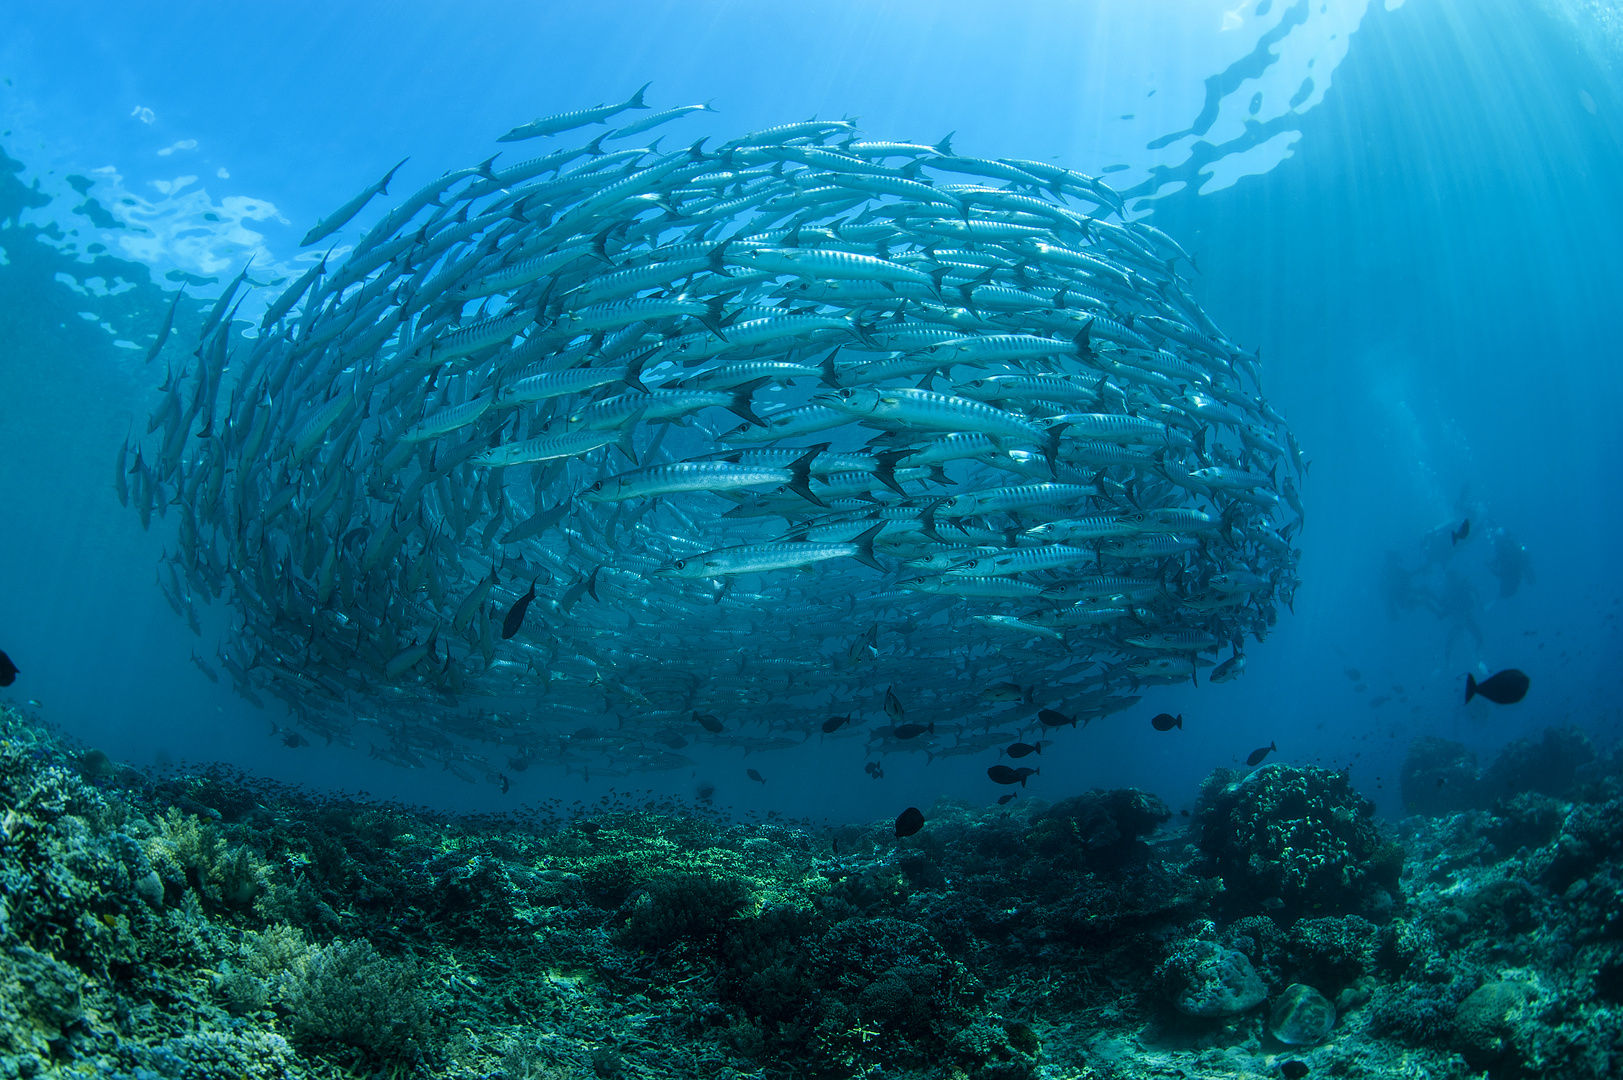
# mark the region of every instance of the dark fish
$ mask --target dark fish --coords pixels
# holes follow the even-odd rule
[[[694,714],[694,720],[706,730],[712,733],[719,733],[723,730],[723,726],[719,719],[712,715],[695,713]]]
[[[1362,676],[1358,669],[1350,667],[1344,670],[1344,674],[1348,677],[1350,681],[1357,682],[1361,680]]]
[[[522,626],[528,608],[536,597],[536,584],[539,579],[533,579],[531,588],[527,593],[513,604],[504,618],[502,628],[502,639],[508,640],[515,636]]]
[[[987,774],[992,781],[999,784],[1010,785],[1017,783],[1024,787],[1028,777],[1037,774],[1039,770],[1024,767],[1017,769],[1002,765],[994,765],[987,770]]]
[[[1013,758],[1020,758],[1033,753],[1041,754],[1041,744],[1029,744],[1021,742],[1016,742],[1005,749],[1004,753]]]
[[[1151,723],[1155,730],[1164,732],[1177,728],[1181,729],[1183,725],[1181,713],[1176,716],[1166,713],[1161,713],[1152,718]]]
[[[1468,518],[1463,520],[1461,526],[1456,530],[1451,531],[1451,540],[1453,545],[1457,545],[1462,540],[1467,538],[1470,534],[1470,521]]]
[[[1017,793],[1011,792],[1000,797],[997,801],[999,805],[1004,805],[1017,797]]]
[[[896,727],[893,732],[895,738],[901,740],[911,739],[927,732],[933,734],[934,728],[933,722],[928,725],[918,724],[907,724]]]
[[[511,786],[509,778],[502,774],[498,774],[501,792],[505,795],[509,792]]]
[[[894,724],[900,724],[904,717],[905,711],[900,701],[894,693],[892,688],[887,688],[884,703],[884,710]]]
[[[6,653],[0,650],[0,686],[9,686],[13,684],[16,677],[20,672]]]
[[[747,769],[747,775],[751,780],[765,784],[764,777],[755,769]]]
[[[883,778],[883,768],[876,762],[869,762],[864,767],[864,771],[870,775],[873,779],[878,780]]]
[[[822,726],[822,730],[825,734],[832,733],[850,721],[852,717],[848,716],[834,717],[825,720]]]
[[[688,741],[681,735],[675,732],[671,732],[658,739],[662,744],[674,750],[679,750],[689,746]]]
[[[601,824],[594,822],[586,822],[579,825],[580,830],[590,835],[595,835],[601,830]]]
[[[925,820],[921,811],[914,807],[908,807],[897,817],[895,824],[895,834],[897,838],[902,838],[916,834],[923,827]]]
[[[1465,700],[1467,704],[1475,695],[1480,695],[1497,704],[1513,704],[1522,700],[1530,687],[1530,677],[1518,669],[1506,669],[1479,683],[1468,673]]]
[[[714,797],[716,790],[713,784],[707,782],[700,785],[696,792],[696,796],[699,800],[707,803],[711,801]]]
[[[282,741],[284,746],[291,748],[296,748],[310,745],[309,741],[299,733],[291,730],[284,730]]]
[[[1258,765],[1272,752],[1277,751],[1277,746],[1271,742],[1269,746],[1255,750],[1250,754],[1246,760],[1247,766],[1254,766]]]
[[[1309,1066],[1302,1061],[1293,1059],[1281,1064],[1281,1074],[1288,1080],[1301,1080],[1309,1074]]]
[[[1068,724],[1074,727],[1078,724],[1078,718],[1066,716],[1053,710],[1045,709],[1039,712],[1038,719],[1045,725],[1051,727],[1058,727]],[[1084,726],[1092,718],[1083,718]]]

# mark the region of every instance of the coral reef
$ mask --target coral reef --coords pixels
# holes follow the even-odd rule
[[[1213,777],[1187,830],[1152,796],[1130,789],[989,810],[939,801],[920,834],[898,841],[890,822],[820,829],[777,822],[736,824],[658,808],[606,808],[589,822],[530,817],[453,820],[396,806],[313,796],[214,770],[153,779],[71,747],[15,711],[0,712],[0,1079],[97,1075],[121,1080],[397,1077],[503,1080],[670,1077],[738,1079],[1097,1080],[1177,1074],[1277,1077],[1288,1060],[1316,1075],[1600,1079],[1623,1064],[1623,758],[1594,755],[1573,769],[1564,798],[1537,789],[1503,794],[1488,808],[1379,824],[1342,775],[1285,766]]]

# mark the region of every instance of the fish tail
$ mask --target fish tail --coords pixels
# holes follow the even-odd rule
[[[788,470],[791,474],[791,479],[787,486],[789,490],[821,508],[827,505],[810,489],[810,467],[813,460],[829,448],[831,443],[825,442],[813,446],[804,454],[789,464]]]
[[[749,422],[762,427],[769,426],[753,410],[751,399],[754,392],[771,381],[770,377],[763,377],[741,385],[733,390],[731,402],[725,408]]]
[[[644,93],[652,83],[645,83],[641,88],[640,87],[628,102],[627,107],[634,109],[645,109],[651,107],[644,103],[643,97]]]
[[[886,570],[875,556],[873,546],[874,540],[885,527],[886,522],[880,522],[857,537],[854,542],[858,549],[853,556],[860,562],[882,573]]]
[[[950,133],[938,142],[933,148],[937,154],[945,156],[951,156],[954,152],[951,144],[951,140],[956,131]]]
[[[1469,703],[1478,691],[1478,685],[1473,675],[1468,672],[1467,678],[1465,702]]]

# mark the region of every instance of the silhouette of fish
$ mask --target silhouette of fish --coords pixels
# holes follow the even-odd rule
[[[1469,703],[1474,696],[1480,695],[1495,703],[1504,705],[1517,703],[1524,698],[1530,686],[1530,677],[1518,669],[1505,669],[1478,683],[1472,674],[1467,673],[1467,680],[1465,701]]]
[[[1181,729],[1183,725],[1181,713],[1176,716],[1166,713],[1161,713],[1152,718],[1151,723],[1155,730],[1164,732],[1176,728]]]
[[[508,640],[514,637],[522,626],[528,608],[536,597],[536,583],[539,579],[533,579],[529,592],[515,602],[504,618],[502,629],[502,640]]]
[[[1269,746],[1257,749],[1250,754],[1246,760],[1247,766],[1257,766],[1271,753],[1276,751],[1277,747],[1275,743],[1271,742]]]
[[[765,784],[765,778],[754,768],[747,770],[747,775],[751,780]]]
[[[923,826],[925,822],[922,812],[915,807],[908,807],[897,817],[895,824],[895,834],[897,838],[902,838],[916,834]]]
[[[16,676],[20,673],[18,669],[6,653],[0,650],[0,686],[9,686],[14,683]]]

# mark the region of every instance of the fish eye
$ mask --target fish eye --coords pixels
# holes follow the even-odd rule
[[[842,399],[849,399],[854,396],[855,392],[852,388],[845,388],[840,391],[840,395]]]
[[[685,568],[686,562],[685,560],[677,560],[673,565],[675,569],[680,570]]]
[[[601,491],[603,486],[602,480],[593,483],[592,488],[593,491]]]

